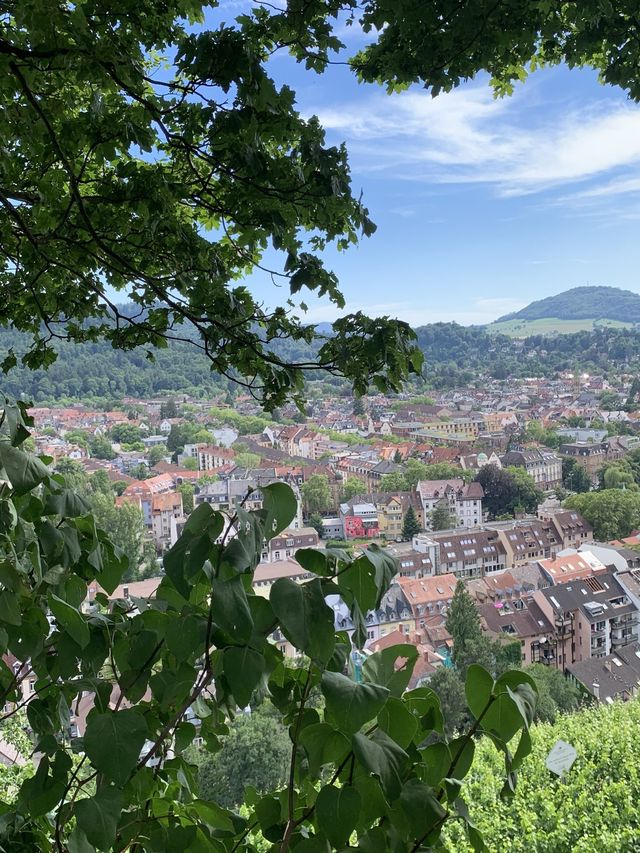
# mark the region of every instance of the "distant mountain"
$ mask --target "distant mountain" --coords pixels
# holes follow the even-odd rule
[[[518,319],[533,320],[548,318],[556,318],[566,320],[578,320],[583,319],[600,320],[604,319],[632,323],[640,323],[640,294],[618,288],[601,286],[585,286],[573,288],[556,295],[533,302],[519,311],[500,317],[496,322]]]

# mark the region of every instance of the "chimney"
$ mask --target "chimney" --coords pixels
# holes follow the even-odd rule
[[[600,686],[598,682],[597,681],[592,683],[592,691],[594,696],[598,701],[600,698]]]

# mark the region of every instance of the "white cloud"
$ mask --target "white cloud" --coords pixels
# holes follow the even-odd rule
[[[380,94],[338,108],[318,109],[321,121],[327,128],[344,135],[362,170],[388,172],[396,177],[440,183],[484,183],[493,185],[500,195],[522,195],[594,179],[607,181],[609,186],[589,187],[587,195],[631,192],[640,188],[640,108],[622,101],[604,100],[580,108],[547,101],[539,103],[524,86],[510,98],[494,100],[488,87],[473,85],[433,98],[424,92],[412,91],[391,97]],[[618,175],[612,180],[612,173],[633,169],[633,174]]]

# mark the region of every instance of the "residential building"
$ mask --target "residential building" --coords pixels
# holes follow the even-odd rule
[[[429,554],[425,552],[409,551],[398,556],[398,576],[401,578],[407,578],[418,579],[431,576],[435,574],[435,567]]]
[[[289,558],[268,562],[260,562],[254,572],[252,584],[255,593],[265,598],[269,597],[271,588],[276,581],[282,578],[287,578],[293,580],[297,583],[302,583],[312,578],[312,574],[305,569],[298,563],[294,560]]]
[[[306,527],[299,529],[288,529],[283,531],[267,543],[262,555],[261,562],[272,563],[287,560],[293,557],[299,549],[306,548],[317,548],[319,541],[319,537],[317,532],[314,528]]]
[[[532,597],[528,597],[507,601],[500,601],[488,603],[478,606],[484,629],[494,637],[520,642],[522,665],[541,663],[556,666],[557,643],[555,637],[555,626]]]
[[[611,704],[617,700],[628,701],[638,695],[640,684],[640,646],[636,643],[621,648],[612,654],[599,658],[589,659],[567,665],[566,673],[575,684],[597,702]]]
[[[437,614],[445,616],[454,594],[457,580],[454,574],[445,574],[437,576],[418,579],[404,578],[399,578],[398,582],[410,609],[415,622],[414,629],[419,630],[424,627],[426,619]]]
[[[583,442],[575,442],[573,443],[564,443],[560,445],[559,452],[561,456],[572,458],[585,469],[593,484],[597,484],[599,472],[607,460],[607,446],[603,443]]]
[[[422,434],[427,433],[449,439],[460,440],[464,441],[475,440],[484,426],[484,418],[481,416],[472,416],[470,417],[454,417],[443,420],[433,420],[427,421],[422,424],[420,429],[414,432]]]
[[[569,664],[591,658],[604,657],[638,640],[638,609],[613,573],[605,573],[534,592],[533,596],[547,618],[555,624],[557,643],[557,665],[564,670]]]
[[[501,457],[502,467],[513,466],[522,468],[531,476],[538,487],[543,490],[550,490],[562,484],[562,460],[555,452],[543,449],[533,449],[531,450],[519,450],[509,451]]]
[[[377,538],[380,534],[378,522],[378,515],[376,506],[371,502],[362,502],[362,503],[351,501],[340,506],[340,517],[343,527],[345,539],[368,538]]]
[[[572,550],[570,551],[562,551],[548,559],[538,560],[538,565],[548,579],[551,585],[565,584],[576,580],[580,580],[607,572],[607,566],[591,552],[586,550],[579,552]]]
[[[160,551],[167,550],[171,544],[172,519],[178,519],[184,515],[182,495],[180,491],[164,493],[152,496],[151,503],[151,531],[156,547]]]
[[[457,527],[475,527],[482,523],[483,519],[482,510],[482,500],[484,493],[481,484],[474,482],[467,484],[461,479],[446,480],[419,481],[416,490],[420,501],[421,515],[421,520],[425,529],[429,530],[431,526],[431,514],[436,507],[443,506],[447,508],[451,519]]]
[[[436,560],[437,574],[453,573],[459,579],[467,579],[486,576],[484,575],[502,571],[507,568],[507,555],[506,550],[497,532],[492,530],[473,529],[463,533],[451,533],[432,534],[432,538],[438,549]]]

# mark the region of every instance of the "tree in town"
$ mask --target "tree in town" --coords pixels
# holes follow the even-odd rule
[[[198,465],[198,461],[194,456],[190,456],[182,461],[181,465],[185,470],[192,471],[197,471],[199,466]]]
[[[114,424],[111,428],[110,433],[111,440],[120,444],[132,445],[141,441],[143,434],[140,428],[135,424],[123,422],[123,423]]]
[[[92,457],[105,460],[110,460],[116,457],[110,440],[105,436],[99,435],[92,438],[89,444],[89,452]]]
[[[395,464],[401,464],[403,461],[403,456],[402,452],[398,449],[397,449],[394,454],[393,461]]]
[[[307,525],[312,528],[317,532],[319,537],[322,538],[324,534],[323,517],[317,512],[310,515],[307,521]]]
[[[430,513],[430,526],[433,531],[445,530],[449,529],[455,524],[447,502],[445,501],[440,501]]]
[[[457,732],[470,723],[470,716],[466,701],[464,680],[457,670],[449,666],[439,666],[429,680],[428,684],[430,689],[434,691],[438,698],[445,722],[444,733],[449,738],[453,738]]]
[[[409,485],[404,474],[397,472],[393,472],[382,476],[380,483],[380,491],[389,493],[400,492],[409,490]]]
[[[129,567],[123,578],[125,580],[133,580],[151,573],[156,568],[156,555],[154,546],[147,536],[142,511],[139,506],[125,500],[118,507],[111,496],[98,493],[89,500],[97,525],[108,531],[112,539],[126,556]]]
[[[259,454],[250,452],[245,452],[243,453],[238,453],[234,461],[239,467],[246,468],[255,468],[259,466],[261,461],[261,458]]]
[[[196,754],[199,794],[204,800],[215,800],[225,808],[235,808],[244,801],[246,787],[251,785],[260,795],[281,788],[286,782],[290,764],[291,744],[287,727],[282,723],[278,711],[266,702],[250,713],[239,714],[229,726],[229,733],[223,737],[221,749],[213,755],[205,751]]]
[[[604,466],[599,473],[600,482],[603,489],[620,489],[636,491],[639,488],[630,469],[626,466],[614,462]]]
[[[358,495],[363,495],[367,494],[367,488],[366,483],[359,478],[354,476],[349,476],[344,482],[341,491],[341,500],[346,502]],[[388,476],[395,476],[393,475],[385,475]]]
[[[414,535],[418,534],[422,529],[416,513],[414,507],[410,505],[405,514],[403,522],[402,536],[406,540],[412,539]]]
[[[595,539],[603,542],[628,536],[635,530],[640,527],[640,492],[617,489],[608,489],[603,491],[591,492],[573,495],[565,501],[564,506],[569,509],[576,509],[592,526]]]
[[[554,667],[543,664],[533,664],[525,669],[534,678],[538,691],[535,719],[539,721],[554,723],[559,714],[574,712],[581,702],[581,694],[579,689],[559,670]]]
[[[475,603],[462,580],[458,580],[451,603],[447,611],[446,628],[452,638],[453,644],[452,661],[457,666],[462,660],[469,645],[482,639],[482,632],[479,614]]]
[[[308,513],[321,513],[327,511],[332,506],[332,496],[327,475],[321,474],[312,474],[302,485],[300,489],[304,504]]]
[[[514,499],[514,503],[511,509],[515,512],[518,508],[526,512],[535,513],[538,505],[543,499],[543,493],[538,489],[532,476],[527,473],[523,467],[511,466],[504,469],[512,478],[515,485],[516,493]]]
[[[147,458],[148,462],[151,467],[155,465],[169,455],[167,447],[164,445],[155,445],[148,450]]]
[[[164,420],[164,419],[168,419],[177,418],[179,414],[178,409],[176,403],[174,399],[169,399],[161,403],[160,412],[160,418]]]
[[[189,482],[183,482],[178,487],[178,491],[182,494],[183,510],[185,515],[189,515],[194,509],[194,485]]]
[[[484,492],[483,507],[493,518],[506,514],[512,515],[514,507],[518,506],[519,496],[518,488],[515,480],[510,472],[493,464],[489,464],[482,467],[476,476],[475,481],[481,484]]]
[[[563,457],[562,462],[562,478],[563,486],[569,491],[579,493],[590,491],[592,485],[591,480],[585,468],[578,463],[573,457]]]
[[[425,465],[421,470],[420,480],[455,480],[464,479],[468,476],[468,472],[455,465],[445,462],[440,463],[434,463]]]
[[[357,417],[362,417],[365,413],[365,407],[363,398],[360,395],[354,398],[352,411],[353,415]]]

